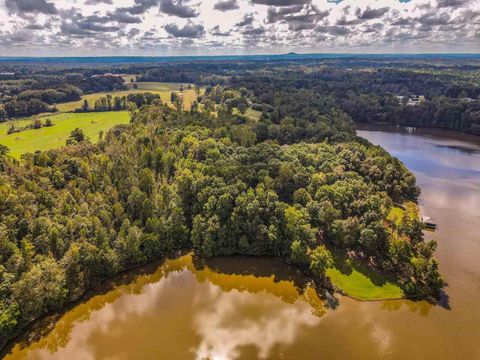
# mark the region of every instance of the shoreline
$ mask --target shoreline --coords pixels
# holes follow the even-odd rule
[[[194,256],[192,251],[186,250],[179,250],[160,259],[153,260],[147,263],[132,266],[122,271],[110,278],[106,278],[94,284],[92,288],[88,290],[78,299],[67,303],[63,306],[46,314],[39,318],[33,320],[27,324],[13,337],[0,344],[0,358],[8,355],[11,351],[25,336],[27,340],[32,340],[36,337],[28,335],[35,331],[37,327],[41,329],[51,324],[55,324],[64,314],[92,298],[96,296],[104,295],[120,285],[130,284],[138,277],[144,275],[152,274],[168,260],[175,260],[183,256],[190,254]],[[339,302],[340,300],[334,296],[337,294],[359,302],[373,302],[407,300],[428,300],[428,297],[422,295],[393,298],[364,299],[349,294],[334,284],[326,274],[326,282],[322,285],[297,266],[285,262],[281,259],[273,256],[264,256],[278,261],[285,266],[291,266],[299,270],[306,279],[310,280],[314,290],[323,301],[327,304],[326,293],[333,297]],[[230,256],[219,256],[210,258],[230,258],[242,255],[232,255]],[[248,257],[253,259],[258,256],[253,256],[243,255]]]
[[[432,136],[438,138],[446,139],[471,143],[475,145],[480,145],[480,133],[477,134],[469,132],[446,127],[423,126],[415,125],[402,124],[382,123],[378,122],[374,123],[368,122],[361,122],[355,121],[354,123],[357,131],[382,131],[389,132],[389,130],[395,130],[395,132],[401,131],[412,135],[414,134]]]

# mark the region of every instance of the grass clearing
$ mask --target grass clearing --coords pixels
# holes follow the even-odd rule
[[[125,124],[130,122],[130,116],[125,110],[120,112],[82,113],[74,113],[58,114],[42,117],[42,119],[50,118],[54,124],[54,126],[33,130],[26,130],[18,133],[6,134],[11,122],[0,123],[0,143],[9,147],[11,155],[16,158],[20,158],[21,154],[32,153],[38,150],[44,151],[65,146],[66,139],[70,136],[71,131],[77,128],[81,128],[88,137],[94,142],[98,141],[100,131],[106,131],[118,124]],[[24,126],[32,121],[30,119],[16,121],[19,126]]]
[[[253,120],[258,121],[260,118],[262,114],[262,112],[255,110],[251,109],[253,108],[248,108],[245,113],[245,116]]]
[[[409,201],[404,204],[405,205],[407,210],[406,210],[410,218],[419,218],[419,209],[416,203],[412,202],[413,201]]]
[[[249,119],[255,121],[253,122],[257,122],[260,118],[262,114],[262,112],[254,110],[251,108],[247,108],[247,109],[243,115]],[[232,114],[235,115],[242,115],[236,108],[234,108]],[[214,115],[217,116],[218,116],[218,114]]]
[[[113,97],[117,96],[121,97],[126,96],[133,93],[144,93],[144,90],[126,90],[124,91],[104,92],[89,94],[82,96],[81,100],[63,103],[56,105],[59,112],[72,112],[76,109],[80,108],[83,104],[84,100],[87,100],[90,106],[93,107],[96,101],[105,96],[109,94],[113,96]],[[155,91],[151,91],[154,93],[160,93]],[[163,97],[161,95],[162,99],[163,101]]]
[[[163,103],[171,104],[170,99],[172,91],[179,92],[180,86],[184,86],[187,84],[156,82],[135,82],[133,83],[125,83],[130,88],[127,90],[108,92],[103,92],[84,95],[81,100],[58,104],[57,105],[59,112],[72,112],[76,109],[80,108],[86,99],[92,108],[97,100],[109,94],[113,96],[113,97],[118,96],[120,97],[135,93],[143,93],[148,92],[159,95]],[[188,89],[183,92],[185,110],[189,110],[193,102],[198,97],[194,89]],[[133,88],[135,83],[138,88]],[[205,90],[201,89],[201,94]]]
[[[400,225],[405,215],[405,210],[397,206],[393,206],[388,215],[387,219],[396,225]]]
[[[406,208],[405,209],[395,205],[393,206],[388,215],[387,219],[393,223],[397,226],[401,224],[406,213],[409,217],[413,219],[418,219],[419,215],[419,211],[418,206],[413,202],[409,201],[405,203],[402,205]]]
[[[140,75],[134,74],[126,74],[123,76],[122,77],[125,81],[125,82],[129,83],[136,80],[136,78]]]
[[[397,279],[391,275],[380,274],[359,261],[348,259],[344,256],[338,253],[333,253],[334,261],[334,267],[327,270],[327,274],[335,286],[351,297],[361,300],[375,300],[396,299],[405,297],[403,290],[399,287]],[[401,205],[394,205],[391,209],[387,219],[396,226],[400,225],[407,214],[412,218],[418,218],[419,214],[418,206],[413,202],[407,202]]]
[[[354,298],[361,300],[379,300],[403,298],[405,295],[402,289],[398,286],[395,278],[391,276],[381,274],[356,261],[346,260],[344,256],[333,254],[335,266],[327,270],[327,274],[335,286],[340,289],[346,294]]]
[[[126,82],[125,84],[130,90],[135,89],[149,91],[149,90],[162,91],[180,91],[180,86],[185,88],[189,85],[194,86],[190,84],[177,83],[161,82]],[[136,84],[136,89],[135,87]]]
[[[17,159],[23,154],[39,150],[43,151],[64,146],[72,130],[80,127],[92,141],[96,143],[100,131],[106,131],[118,124],[128,123],[130,118],[127,111],[112,112],[73,113],[74,110],[81,107],[85,98],[89,102],[90,106],[94,106],[95,101],[109,94],[113,96],[126,96],[133,93],[142,93],[149,92],[160,95],[162,102],[172,105],[170,99],[172,91],[176,91],[183,96],[185,110],[189,110],[192,104],[197,98],[197,94],[194,89],[179,91],[180,87],[188,84],[155,82],[127,83],[129,90],[97,93],[84,95],[81,100],[56,105],[60,113],[53,114],[45,113],[21,119],[0,123],[0,143],[10,147],[10,154]],[[53,122],[55,126],[32,130],[27,130],[7,135],[8,129],[13,122],[19,127],[23,127],[31,123],[36,118],[40,118],[43,122],[49,117]],[[133,84],[137,84],[137,88],[133,89]],[[200,93],[204,93],[204,89],[200,89]]]

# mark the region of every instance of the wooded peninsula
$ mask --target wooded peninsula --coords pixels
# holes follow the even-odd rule
[[[415,211],[393,218],[391,214],[407,203],[414,204],[419,194],[414,177],[401,162],[382,149],[356,136],[352,117],[330,97],[308,88],[296,89],[280,85],[283,74],[276,81],[231,77],[232,84],[200,85],[188,110],[183,105],[183,94],[171,93],[170,105],[149,92],[127,97],[98,97],[94,111],[130,111],[130,124],[118,125],[99,137],[99,142],[92,141],[80,127],[71,132],[64,148],[23,154],[20,161],[10,157],[8,147],[2,145],[0,155],[0,336],[2,343],[16,335],[35,319],[77,300],[103,280],[126,270],[180,252],[193,251],[198,258],[240,254],[256,256],[269,255],[299,267],[314,280],[318,289],[333,289],[327,270],[338,265],[339,258],[362,263],[373,271],[393,277],[405,296],[435,297],[444,285],[434,254],[436,242],[423,240],[422,226]],[[78,112],[91,112],[85,102]]]

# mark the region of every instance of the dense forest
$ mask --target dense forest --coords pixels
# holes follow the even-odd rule
[[[480,85],[471,79],[449,75],[422,73],[410,70],[384,69],[357,70],[308,67],[284,70],[274,69],[260,73],[231,78],[228,85],[234,87],[243,87],[254,92],[254,101],[258,103],[257,107],[270,111],[276,102],[289,102],[288,98],[298,99],[298,96],[305,96],[323,101],[328,101],[348,114],[357,122],[363,122],[426,127],[448,128],[480,135]],[[407,101],[421,96],[423,101]]]
[[[121,64],[113,66],[67,67],[58,64],[36,65],[2,64],[0,70],[12,75],[0,76],[0,121],[44,112],[55,111],[55,104],[80,99],[82,94],[106,91],[122,90],[126,87],[118,74],[134,74],[138,82],[153,81],[193,83],[199,86],[221,86],[234,89],[243,88],[251,92],[250,100],[256,109],[270,113],[276,102],[295,102],[302,96],[328,103],[348,114],[354,121],[425,127],[445,128],[480,134],[480,61],[475,58],[450,59],[446,58],[371,58],[305,59],[287,57],[279,60],[250,61],[246,60],[232,61],[210,61],[139,64],[135,65]],[[422,96],[423,101],[408,101]],[[118,76],[103,76],[112,73]],[[92,110],[96,104],[90,104]]]
[[[181,107],[173,109],[153,99],[139,109],[131,108],[131,124],[114,127],[96,144],[92,144],[80,129],[74,130],[66,148],[24,155],[19,162],[8,156],[8,148],[0,147],[0,344],[15,335],[34,319],[78,299],[99,282],[129,268],[160,258],[179,250],[194,250],[198,256],[207,257],[232,254],[271,255],[298,266],[311,276],[321,286],[327,282],[325,270],[332,265],[331,251],[335,249],[362,259],[376,270],[394,272],[408,295],[428,295],[437,293],[444,284],[433,255],[436,243],[423,241],[422,227],[417,219],[406,216],[398,227],[386,219],[394,202],[415,201],[419,192],[413,176],[402,163],[380,148],[356,137],[352,118],[336,105],[336,101],[307,90],[278,92],[261,103],[270,104],[258,121],[242,116],[244,104],[261,97],[246,79],[244,85],[234,90],[219,86],[210,88],[188,112]],[[212,108],[203,104],[209,101],[217,104]]]
[[[173,81],[192,82],[204,85],[220,85],[233,88],[245,88],[254,92],[254,99],[257,109],[270,111],[276,101],[285,101],[291,93],[330,102],[351,116],[354,121],[363,122],[453,129],[480,135],[480,89],[478,61],[473,59],[466,63],[459,61],[453,63],[438,59],[417,59],[417,61],[393,59],[367,59],[343,59],[316,61],[293,61],[284,63],[274,62],[268,64],[251,62],[218,64],[212,63],[165,65],[147,68],[134,68],[129,70],[140,72],[139,81]],[[408,99],[423,96],[425,101],[408,103]],[[292,95],[296,102],[299,97]]]

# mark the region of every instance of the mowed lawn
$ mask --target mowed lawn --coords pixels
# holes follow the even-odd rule
[[[176,83],[150,82],[140,82],[136,83],[126,83],[130,90],[115,91],[113,92],[103,92],[84,95],[81,100],[58,104],[56,106],[60,112],[72,112],[82,106],[85,99],[87,100],[91,108],[93,108],[96,100],[106,96],[108,94],[112,95],[113,97],[118,96],[120,97],[135,93],[143,93],[148,92],[159,95],[162,101],[162,102],[170,104],[171,93],[174,91],[179,93],[179,89],[182,84]],[[198,97],[194,89],[193,89],[183,91],[184,105],[185,110],[189,110],[193,101]],[[137,84],[137,89],[133,88],[133,84]],[[204,91],[202,88],[200,92]]]
[[[404,292],[399,286],[392,282],[386,282],[380,285],[376,285],[369,277],[353,268],[351,274],[345,274],[335,268],[331,268],[327,270],[327,274],[335,286],[340,289],[348,295],[356,299],[363,300],[382,300],[404,298]]]
[[[178,83],[160,82],[125,82],[125,85],[131,90],[139,90],[148,91],[152,90],[159,91],[179,91],[181,86],[185,87],[189,85],[189,84]],[[138,87],[134,89],[134,83]],[[194,86],[190,84],[193,87]]]
[[[162,102],[170,104],[171,91],[176,91],[183,96],[185,110],[189,110],[193,101],[197,99],[197,94],[193,88],[180,93],[180,87],[189,84],[154,82],[135,83],[138,87],[133,89],[133,83],[125,83],[131,89],[122,91],[89,94],[84,96],[78,101],[56,104],[60,113],[54,114],[42,114],[14,121],[18,127],[29,125],[34,118],[39,118],[44,122],[49,117],[53,122],[55,126],[33,130],[29,130],[7,135],[8,128],[12,122],[0,123],[0,143],[9,147],[11,155],[18,158],[23,154],[39,150],[43,151],[64,146],[72,130],[80,127],[92,141],[96,142],[100,131],[106,131],[118,124],[124,124],[129,122],[129,115],[127,111],[115,112],[81,113],[73,113],[74,110],[81,107],[85,98],[89,103],[90,107],[94,107],[95,101],[109,94],[113,96],[126,96],[133,93],[151,92],[160,95]],[[200,94],[204,93],[204,89],[200,89]]]
[[[334,267],[327,269],[326,273],[334,285],[348,295],[356,299],[363,300],[376,300],[397,299],[406,297],[403,291],[397,284],[396,280],[390,276],[380,274],[360,263],[356,262],[346,262],[344,256],[334,255]]]
[[[28,130],[7,135],[7,130],[12,122],[0,123],[0,144],[6,145],[10,149],[10,153],[13,157],[18,158],[25,153],[31,153],[39,150],[44,151],[65,146],[66,140],[70,135],[71,131],[77,128],[81,128],[88,137],[94,142],[98,141],[100,131],[106,132],[115,125],[129,123],[130,119],[129,113],[125,111],[119,112],[83,113],[73,113],[57,114],[40,118],[44,122],[49,117],[55,125],[34,130]],[[24,126],[32,122],[30,120],[17,120],[18,126]]]
[[[350,261],[346,261],[345,257],[338,254],[333,254],[335,265],[326,272],[334,285],[348,295],[357,299],[364,300],[376,300],[404,298],[405,294],[402,289],[398,286],[396,279],[391,276],[383,275],[375,272],[360,262]],[[419,214],[418,206],[413,202],[410,201],[403,204],[403,208],[399,206],[393,206],[388,215],[388,220],[397,226],[401,224],[406,214],[411,218],[418,218]]]
[[[397,206],[393,206],[387,218],[393,223],[398,226],[401,224],[406,214],[408,214],[409,217],[413,219],[418,219],[419,217],[419,211],[418,206],[413,202],[409,201],[405,203],[402,205],[406,208],[404,209],[400,208],[402,207]]]

